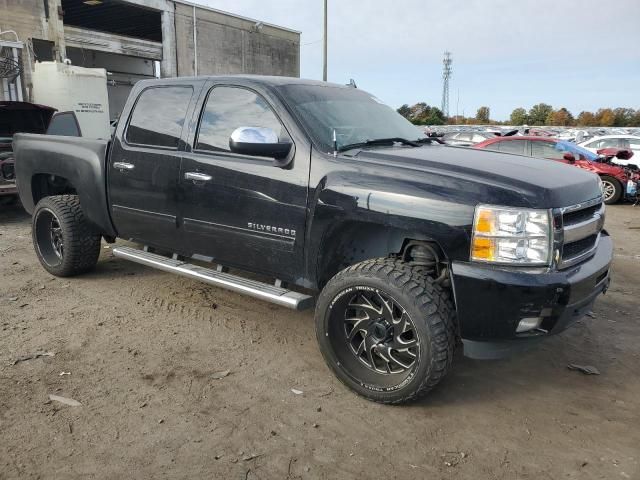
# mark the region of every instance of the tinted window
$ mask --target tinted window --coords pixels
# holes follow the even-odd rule
[[[281,141],[287,135],[280,122],[264,99],[256,93],[242,88],[230,87],[214,87],[209,95],[201,120],[195,149],[215,151],[229,151],[229,139],[233,131],[240,127],[264,127],[275,131]]]
[[[562,159],[564,154],[560,151],[555,148],[555,142],[539,141],[531,141],[532,149],[532,156],[535,157],[555,159]]]
[[[526,141],[520,140],[507,140],[500,142],[496,145],[499,145],[499,151],[514,154],[525,155],[525,149]]]
[[[73,136],[80,137],[81,135],[80,129],[74,113],[72,112],[62,112],[54,115],[50,123],[46,133],[50,135]]]
[[[472,133],[460,133],[456,138],[457,140],[467,142],[471,142],[472,137]]]
[[[186,113],[192,94],[191,87],[164,87],[150,88],[142,92],[138,99],[133,111],[127,131],[126,138],[129,143],[172,148],[177,148],[185,119]]]

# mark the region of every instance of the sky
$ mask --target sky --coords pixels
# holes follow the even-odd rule
[[[506,120],[515,107],[528,108],[539,102],[567,108],[575,115],[584,110],[594,111],[601,107],[627,107],[640,109],[640,0],[394,0],[329,0],[328,49],[328,81],[347,84],[352,77],[359,87],[372,93],[393,107],[422,102],[440,107],[442,94],[442,55],[445,50],[451,51],[453,60],[453,76],[450,82],[449,114],[474,116],[479,106],[488,105],[493,120]],[[322,79],[322,42],[323,0],[195,0],[211,7],[301,31],[301,78]]]

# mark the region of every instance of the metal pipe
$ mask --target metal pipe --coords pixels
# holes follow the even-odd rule
[[[324,0],[324,24],[323,47],[323,81],[327,81],[327,40],[327,28],[328,0]]]

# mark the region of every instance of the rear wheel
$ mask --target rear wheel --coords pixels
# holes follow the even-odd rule
[[[621,183],[615,178],[607,175],[604,175],[600,177],[602,184],[603,195],[604,203],[608,205],[617,203],[621,198],[623,192],[623,188]]]
[[[383,403],[401,403],[412,400],[428,392],[445,376],[451,366],[455,344],[455,311],[447,293],[429,277],[422,274],[419,269],[397,259],[373,259],[349,267],[332,278],[323,290],[318,300],[315,319],[317,339],[326,362],[340,380],[357,393],[371,400]]]
[[[87,272],[95,267],[100,251],[100,245],[101,237],[89,223],[84,216],[77,196],[73,195],[49,196],[39,201],[33,213],[32,228],[32,235],[35,251],[42,266],[51,274],[62,277],[72,276]]]

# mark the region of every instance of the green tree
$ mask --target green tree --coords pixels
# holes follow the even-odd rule
[[[403,105],[397,109],[397,112],[404,117],[408,119],[410,118],[410,114],[411,112],[410,108],[408,104],[405,104]]]
[[[524,125],[529,122],[527,113],[524,108],[519,107],[513,110],[510,116],[510,121],[511,125]]]
[[[552,106],[544,103],[540,103],[535,105],[530,109],[528,114],[529,124],[534,125],[545,125],[548,116],[553,110]]]
[[[483,106],[481,106],[477,111],[476,116],[476,120],[480,123],[488,124],[490,121],[490,111],[489,107]]]
[[[620,107],[613,110],[614,116],[614,126],[619,127],[623,127],[630,126],[630,124],[633,120],[635,113],[634,109],[628,108],[624,108]]]

